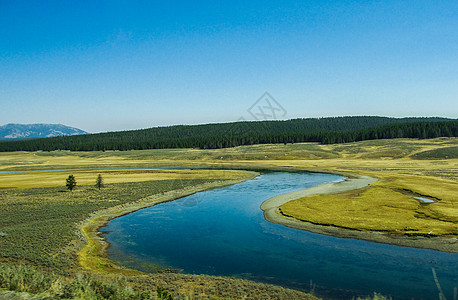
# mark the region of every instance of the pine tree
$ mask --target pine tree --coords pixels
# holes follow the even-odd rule
[[[67,190],[68,188],[71,192],[72,191],[74,187],[75,187],[77,183],[74,176],[73,175],[69,175],[69,176],[66,180],[66,184]]]
[[[103,179],[101,174],[99,174],[96,180],[96,184],[95,185],[99,190],[104,187]]]

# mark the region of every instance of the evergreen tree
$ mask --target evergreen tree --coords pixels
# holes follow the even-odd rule
[[[103,179],[101,174],[99,174],[96,180],[96,184],[95,185],[99,190],[104,187]]]
[[[458,120],[441,118],[395,118],[360,116],[353,117],[340,117],[297,119],[282,121],[270,121],[242,122],[198,125],[159,127],[139,130],[82,135],[23,140],[0,141],[0,152],[19,151],[34,151],[41,150],[45,151],[62,150],[85,151],[161,149],[172,148],[199,148],[204,149],[234,147],[244,145],[297,142],[318,142],[323,144],[342,143],[365,140],[403,138],[429,138],[458,136]]]
[[[73,175],[69,175],[69,176],[66,180],[66,184],[67,190],[68,188],[71,192],[73,190],[77,183],[74,176]]]

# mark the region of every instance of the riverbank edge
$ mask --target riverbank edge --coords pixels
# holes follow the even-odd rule
[[[145,273],[124,267],[108,259],[107,250],[110,246],[101,234],[99,230],[111,220],[126,215],[144,208],[150,207],[162,203],[173,201],[200,192],[229,186],[244,182],[255,178],[260,175],[258,172],[248,171],[243,171],[248,174],[244,179],[225,180],[220,180],[195,186],[153,195],[141,199],[132,203],[113,207],[96,212],[78,225],[79,231],[83,236],[85,243],[84,247],[76,253],[80,267],[98,273],[111,273],[127,275],[141,275]]]
[[[77,253],[77,258],[79,265],[79,269],[83,269],[91,273],[109,276],[127,276],[133,278],[138,278],[156,281],[158,278],[166,284],[175,280],[180,280],[189,281],[190,278],[201,285],[209,283],[207,281],[224,284],[226,286],[238,285],[246,286],[250,289],[256,289],[260,288],[265,289],[270,293],[278,293],[279,289],[290,298],[299,299],[319,300],[322,299],[308,292],[270,284],[262,283],[241,278],[221,276],[184,274],[175,274],[177,270],[161,270],[160,274],[150,274],[126,267],[112,261],[108,257],[107,250],[110,245],[105,239],[99,230],[111,220],[136,211],[162,203],[173,201],[196,193],[238,184],[247,181],[255,179],[261,174],[253,170],[243,170],[241,168],[233,171],[242,171],[248,174],[245,178],[230,180],[220,180],[187,188],[182,189],[149,196],[141,199],[130,204],[125,204],[102,210],[96,212],[77,226],[82,239],[85,240],[85,245]],[[233,299],[237,298],[230,297],[227,299]]]
[[[454,253],[458,253],[457,245],[458,239],[454,238],[428,237],[422,236],[409,236],[397,235],[384,232],[372,231],[360,231],[326,224],[317,224],[296,219],[282,214],[280,206],[290,201],[309,196],[321,194],[336,194],[361,189],[379,180],[378,179],[364,175],[342,172],[334,172],[327,170],[322,172],[348,177],[343,181],[326,183],[306,189],[272,197],[263,202],[260,207],[263,211],[265,219],[270,222],[301,230],[343,238],[350,238],[400,246],[435,250],[445,252]]]

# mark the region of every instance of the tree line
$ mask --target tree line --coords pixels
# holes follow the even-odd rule
[[[457,119],[435,118],[394,118],[367,116],[343,117],[296,119],[283,121],[264,121],[228,123],[197,125],[180,125],[137,130],[73,136],[67,136],[26,140],[0,142],[0,151],[48,151],[61,150],[84,151],[127,150],[162,149],[169,148],[190,148],[211,149],[232,147],[245,145],[283,143],[318,142],[323,144],[342,143],[377,139],[454,137],[458,137],[458,123]]]

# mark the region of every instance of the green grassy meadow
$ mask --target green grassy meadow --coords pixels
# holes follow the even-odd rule
[[[78,238],[79,234],[77,224],[86,219],[90,214],[102,209],[134,202],[139,199],[147,196],[185,187],[204,183],[210,181],[201,179],[164,180],[144,182],[108,184],[101,191],[92,186],[77,186],[73,192],[66,191],[64,187],[0,190],[0,199],[2,206],[0,213],[0,231],[4,235],[0,240],[0,260],[17,263],[24,262],[50,269],[65,270],[77,268],[76,253],[82,245]]]
[[[106,259],[89,256],[82,250],[88,242],[82,232],[82,222],[93,216],[100,219],[100,212],[110,208],[115,211],[123,211],[124,207],[129,207],[146,197],[153,195],[161,195],[174,190],[190,190],[203,185],[222,184],[229,180],[239,180],[252,176],[250,173],[226,170],[205,172],[201,170],[174,170],[154,173],[158,180],[138,181],[139,173],[147,177],[153,174],[136,171],[118,170],[119,174],[126,182],[108,183],[100,190],[94,187],[96,171],[91,184],[79,185],[71,192],[64,188],[65,177],[59,172],[51,172],[50,176],[54,185],[61,179],[60,186],[41,188],[12,188],[0,190],[0,298],[11,294],[5,290],[14,290],[12,297],[25,297],[31,293],[38,299],[161,299],[156,291],[162,291],[160,295],[173,295],[174,299],[185,299],[191,295],[196,299],[208,299],[209,294],[214,299],[240,298],[244,295],[265,295],[265,299],[291,298],[318,299],[302,292],[249,281],[229,278],[168,273],[146,274],[116,266],[111,263],[108,272],[105,265],[98,264],[95,269],[87,268],[87,259],[97,262]],[[35,181],[45,183],[49,177],[41,176]],[[31,176],[41,173],[26,173]],[[83,260],[86,266],[79,265]],[[13,178],[18,174],[9,174]]]
[[[308,197],[292,201],[282,206],[283,212],[300,220],[368,231],[386,231],[407,235],[424,234],[432,231],[435,236],[458,237],[458,179],[457,138],[439,138],[429,140],[402,139],[385,141],[381,140],[331,145],[320,145],[315,143],[297,144],[256,145],[214,150],[180,149],[91,152],[73,152],[65,151],[0,153],[0,171],[18,171],[51,170],[46,172],[36,172],[17,174],[0,174],[0,274],[0,288],[36,293],[56,297],[64,295],[63,287],[73,285],[73,297],[82,291],[84,284],[93,287],[87,291],[110,289],[127,299],[145,299],[157,299],[155,287],[165,287],[177,300],[193,294],[196,299],[219,299],[236,298],[263,293],[267,298],[307,298],[305,293],[272,286],[226,278],[177,274],[144,274],[121,269],[116,274],[83,268],[77,254],[88,244],[80,225],[102,210],[132,205],[143,198],[185,188],[247,177],[243,172],[233,172],[226,169],[262,169],[307,170],[374,176],[380,180],[361,191]],[[225,171],[193,170],[127,170],[121,168],[135,168],[180,165],[225,168]],[[424,205],[408,196],[405,192],[438,198],[435,204]],[[74,174],[78,183],[73,193],[65,190],[65,178],[70,174]],[[100,190],[93,187],[98,173],[105,179],[105,187]],[[115,277],[121,290],[116,290],[107,283]],[[35,282],[41,280],[46,288],[38,289]],[[60,169],[80,169],[73,171],[57,171]],[[223,282],[225,289],[219,288]],[[35,273],[38,277],[26,274]]]

